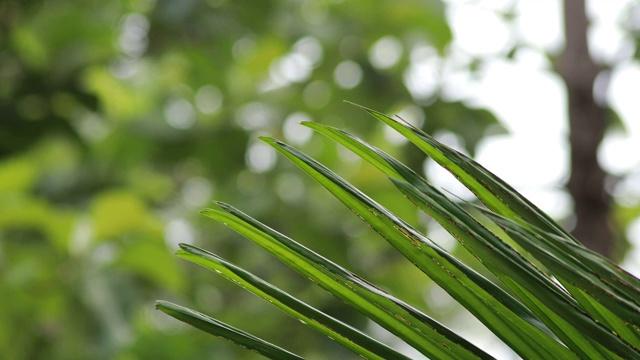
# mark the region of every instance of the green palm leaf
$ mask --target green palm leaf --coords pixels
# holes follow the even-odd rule
[[[323,288],[399,337],[417,350],[430,357],[440,359],[490,359],[490,356],[437,322],[416,309],[384,292],[361,278],[319,255],[234,208],[226,204],[218,203],[224,211],[209,209],[203,210],[203,214],[228,226],[235,231],[262,247],[283,262],[304,276],[309,278]]]
[[[353,104],[363,109],[376,118],[397,131],[423,151],[431,158],[454,175],[457,179],[470,190],[491,209],[497,213],[525,224],[531,224],[550,232],[558,234],[577,242],[571,235],[548,216],[525,198],[520,195],[517,191],[471,159],[451,148],[438,142],[432,137],[418,129],[408,124],[403,124],[377,111]]]
[[[571,256],[569,252],[558,249],[557,244],[565,241],[551,234],[539,230],[535,231],[523,227],[516,223],[486,211],[486,215],[490,217],[505,230],[510,237],[543,263],[551,271],[578,302],[587,313],[600,322],[613,330],[623,339],[639,349],[640,345],[640,308],[635,300],[622,295],[605,280],[603,280],[577,259]],[[572,243],[568,246],[577,246]]]
[[[464,215],[451,213],[440,207],[436,207],[437,202],[423,194],[424,189],[418,190],[408,183],[394,181],[399,188],[416,204],[431,215],[466,246],[471,253],[483,259],[483,263],[491,271],[569,347],[582,358],[595,359],[615,358],[611,352],[616,353],[623,357],[636,356],[637,352],[608,329],[587,316],[576,300],[560,290],[548,279],[544,279],[541,273],[534,273],[533,266],[512,263],[506,255],[492,256],[493,245],[484,241],[493,237],[489,234],[477,234],[478,228],[482,228],[478,222],[475,228],[464,223],[475,221]],[[452,207],[456,203],[448,202]]]
[[[173,317],[208,333],[222,338],[272,359],[285,360],[298,360],[303,358],[276,346],[268,342],[201,313],[195,311],[166,301],[156,301],[156,308]]]
[[[254,275],[234,265],[214,254],[187,244],[181,244],[177,255],[211,270],[249,291],[272,304],[303,323],[322,334],[327,336],[362,357],[369,359],[408,359],[407,357],[364,334],[356,329],[337,320],[300,301]]]
[[[607,259],[586,249],[565,230],[548,216],[509,185],[490,172],[472,159],[440,143],[424,132],[408,124],[403,124],[379,112],[356,105],[360,107],[379,120],[398,131],[443,167],[448,170],[464,185],[469,189],[494,212],[517,222],[524,227],[535,227],[566,240],[565,243],[572,243],[579,246],[565,247],[563,251],[568,251],[600,276],[608,281],[622,293],[626,294],[635,299],[640,296],[640,279],[620,268]]]
[[[533,296],[528,296],[523,299],[531,307],[537,308],[542,317],[553,322],[548,325],[553,328],[564,341],[584,358],[605,358],[611,356],[608,351],[591,345],[592,341],[581,332],[566,325],[570,322],[577,322],[595,330],[597,342],[608,338],[608,347],[617,348],[627,345],[618,341],[611,332],[603,328],[584,315],[574,299],[565,294],[557,285],[547,278],[525,259],[495,235],[486,229],[458,205],[451,201],[408,168],[390,156],[341,130],[314,123],[303,124],[325,135],[350,149],[389,176],[400,178],[417,186],[395,180],[396,186],[416,204],[439,222],[475,256],[483,259],[483,263],[501,280],[507,280],[507,286],[515,287],[514,292],[533,292]],[[506,339],[502,337],[507,344],[511,336],[505,333]],[[576,318],[565,319],[565,314],[570,314]],[[552,309],[543,304],[556,304]],[[533,302],[529,299],[541,299]],[[520,286],[528,283],[528,287]],[[434,144],[439,145],[434,139]]]
[[[437,221],[508,288],[509,293],[456,258],[333,172],[303,153],[279,141],[267,137],[260,138],[281,153],[325,188],[477,318],[524,359],[640,359],[640,280],[601,256],[585,248],[565,230],[514,189],[470,158],[440,143],[420,130],[372,110],[362,108],[376,118],[399,132],[452,174],[481,200],[487,209],[469,203],[504,231],[499,234],[491,231],[464,207],[450,199],[420,176],[386,153],[341,130],[315,123],[302,123],[346,147],[388,176],[404,196]],[[222,210],[204,209],[203,214],[226,225],[269,252],[281,261],[388,330],[425,355],[435,359],[491,359],[489,355],[420,311],[334,263],[227,204],[218,203]],[[328,336],[360,356],[371,359],[407,359],[403,355],[359,331],[321,312],[216,255],[190,245],[180,244],[179,256],[208,268],[266,300],[320,333]],[[291,359],[299,357],[265,341],[197,312],[167,302],[158,302],[158,309],[214,335],[220,336],[274,359]],[[538,270],[529,260],[534,258],[549,271],[550,276]],[[522,256],[504,240],[513,241],[528,253]]]
[[[267,138],[262,139],[277,149],[331,192],[348,207],[357,214],[412,262],[465,307],[472,311],[479,319],[489,326],[518,352],[524,352],[527,357],[546,359],[552,354],[558,358],[576,358],[551,338],[539,327],[539,321],[527,310],[519,306],[511,297],[477,273],[431,242],[411,227],[319,163],[286,144]],[[505,309],[500,303],[507,304],[520,315],[516,317],[499,316]],[[523,332],[523,327],[530,331]]]

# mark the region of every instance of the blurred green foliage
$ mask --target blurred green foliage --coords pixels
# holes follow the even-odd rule
[[[0,3],[0,359],[154,359],[249,358],[249,354],[183,326],[153,311],[153,299],[164,298],[209,311],[224,320],[299,352],[323,349],[323,358],[346,356],[334,343],[292,325],[293,321],[244,294],[232,286],[173,258],[177,242],[199,243],[321,308],[364,328],[367,322],[344,306],[224,229],[200,218],[197,211],[214,198],[251,210],[252,215],[349,267],[365,272],[413,303],[425,308],[425,294],[414,286],[426,280],[379,241],[367,241],[374,235],[355,219],[348,218],[339,204],[254,139],[261,133],[283,138],[332,167],[405,218],[427,226],[415,211],[385,203],[393,190],[384,179],[369,177],[373,170],[295,124],[304,119],[337,126],[347,123],[354,132],[389,147],[384,149],[420,168],[424,158],[411,148],[399,145],[378,125],[341,101],[345,99],[392,113],[401,112],[431,133],[445,128],[458,135],[470,154],[486,129],[497,124],[491,112],[440,99],[436,83],[431,92],[410,91],[405,77],[416,56],[444,57],[452,37],[439,0],[367,1],[206,0],[35,1],[5,0]],[[384,281],[401,272],[405,281]]]

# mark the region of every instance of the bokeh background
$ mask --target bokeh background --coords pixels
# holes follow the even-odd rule
[[[387,179],[352,155],[296,123],[316,121],[346,129],[393,154],[446,189],[467,196],[454,182],[402,139],[344,100],[400,116],[462,151],[476,157],[568,227],[575,223],[572,200],[564,189],[569,172],[566,90],[555,66],[565,46],[561,1],[310,0],[300,1],[278,0],[112,0],[1,0],[0,5],[0,359],[252,359],[258,356],[176,322],[153,309],[154,299],[164,299],[192,307],[310,358],[350,358],[350,354],[211,272],[183,262],[172,255],[180,242],[197,244],[240,265],[318,307],[393,344],[394,339],[240,237],[197,214],[215,199],[229,203],[430,313],[503,359],[510,356],[459,308],[342,205],[256,138],[262,134],[282,139],[312,155],[457,254],[456,243],[401,198]],[[598,156],[608,174],[606,190],[613,200],[608,220],[617,240],[613,258],[639,274],[640,216],[640,113],[638,101],[640,78],[640,5],[635,1],[588,1],[590,55],[603,70],[596,98],[611,122]]]

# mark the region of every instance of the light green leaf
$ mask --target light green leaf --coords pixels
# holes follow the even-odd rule
[[[590,339],[571,327],[563,317],[549,310],[544,301],[530,299],[549,297],[547,304],[557,304],[556,312],[571,311],[590,327],[597,327],[597,325],[582,315],[575,300],[565,294],[563,290],[540,272],[524,258],[478,222],[459,206],[448,199],[424,180],[397,160],[380,150],[341,130],[314,123],[304,123],[304,125],[312,128],[345,146],[369,162],[387,175],[396,177],[412,183],[417,187],[401,181],[393,181],[407,197],[439,222],[475,256],[499,278],[503,280],[515,278],[507,282],[521,291],[537,294],[523,299],[529,306],[535,306],[544,317],[557,322],[550,324],[562,339],[583,356],[610,356],[606,353],[599,355],[601,350],[592,347]],[[491,329],[515,350],[518,351],[518,347],[511,344],[514,334],[502,333],[487,324]],[[519,351],[520,355],[527,357],[530,356]],[[523,283],[528,287],[522,288]],[[611,336],[610,332],[605,335]]]
[[[267,138],[262,139],[277,149],[331,192],[341,201],[365,221],[390,243],[452,296],[481,320],[501,335],[517,351],[525,353],[527,357],[544,359],[550,356],[557,358],[574,358],[576,357],[542,331],[537,318],[496,286],[428,240],[414,229],[379,205],[319,163],[284,143]],[[502,311],[506,311],[505,306],[519,315],[503,316]],[[519,326],[527,328],[530,332],[524,333]]]
[[[637,348],[640,348],[640,308],[637,303],[637,298],[629,298],[619,292],[605,279],[600,278],[592,269],[584,265],[579,258],[572,256],[573,251],[566,251],[567,248],[576,247],[576,245],[554,235],[537,229],[527,229],[514,222],[483,209],[485,214],[504,229],[510,237],[544,264],[580,304],[586,312],[601,323],[615,331],[619,336]]]
[[[548,216],[509,185],[500,179],[476,162],[463,154],[437,141],[427,134],[409,124],[403,124],[377,111],[353,104],[363,109],[376,118],[399,132],[431,158],[450,172],[492,210],[523,225],[532,224],[546,231],[554,233],[577,242],[571,235]]]
[[[157,309],[177,319],[215,336],[222,338],[272,359],[284,360],[297,359],[303,359],[303,358],[287,351],[259,338],[196,311],[169,302],[158,300],[155,305]]]
[[[491,271],[570,348],[582,358],[594,359],[615,358],[611,352],[624,356],[636,356],[636,351],[618,337],[610,330],[586,316],[576,301],[529,265],[522,261],[514,261],[522,257],[512,250],[510,259],[507,246],[458,206],[432,188],[423,187],[419,190],[408,183],[394,180],[399,189],[423,210],[432,216],[473,254],[481,258],[484,265]]]
[[[362,357],[368,359],[410,359],[354,328],[315,309],[250,273],[232,264],[216,255],[196,247],[185,244],[180,244],[181,249],[176,253],[180,257],[206,267],[263,299],[320,333],[327,336]]]
[[[224,211],[209,209],[202,210],[203,214],[224,224],[268,251],[296,271],[309,278],[323,288],[399,337],[427,356],[439,359],[489,359],[493,358],[445,327],[416,309],[379,289],[361,278],[285,236],[268,227],[227,204],[218,203]]]

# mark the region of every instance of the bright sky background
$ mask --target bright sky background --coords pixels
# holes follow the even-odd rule
[[[454,48],[450,60],[463,59],[467,54],[480,55],[490,59],[481,69],[480,78],[472,79],[454,70],[444,78],[446,91],[453,99],[470,99],[471,103],[490,108],[509,130],[509,134],[490,137],[479,146],[478,161],[510,183],[552,216],[560,217],[572,212],[571,199],[561,188],[568,177],[567,110],[565,89],[561,79],[551,71],[551,64],[541,51],[558,52],[563,47],[561,0],[524,1],[502,0],[448,0],[448,17],[454,33]],[[614,192],[618,200],[631,204],[638,203],[640,195],[640,64],[632,59],[633,43],[620,28],[628,16],[628,8],[633,0],[590,0],[587,5],[592,24],[589,35],[590,49],[594,58],[605,64],[614,64],[606,99],[622,118],[626,131],[612,134],[606,138],[599,152],[602,164],[611,174],[629,176],[627,180],[617,185]],[[640,220],[630,230],[629,235],[636,248],[625,261],[625,267],[640,275]],[[513,62],[499,58],[506,48],[518,38],[530,46],[517,52]],[[511,27],[499,17],[500,13],[515,5],[517,16]],[[635,26],[640,28],[640,16],[636,16]],[[527,166],[515,166],[519,163]]]
[[[452,63],[443,78],[447,95],[456,100],[463,99],[492,110],[509,130],[509,134],[492,136],[481,143],[477,156],[478,161],[512,185],[553,217],[562,217],[572,212],[571,199],[562,188],[568,176],[568,135],[566,95],[563,81],[551,71],[551,64],[542,52],[559,53],[564,43],[561,0],[519,1],[515,0],[447,0],[448,6],[447,16],[454,32],[454,46],[447,62]],[[605,64],[614,64],[606,99],[622,118],[626,131],[612,134],[606,138],[599,152],[602,165],[612,174],[628,176],[613,189],[618,202],[637,204],[640,199],[640,64],[632,59],[633,43],[620,28],[627,17],[628,7],[634,0],[589,0],[587,5],[593,28],[589,32],[590,49],[594,58]],[[465,317],[452,326],[473,342],[479,341],[482,347],[500,359],[514,358],[514,354],[496,339],[487,339]],[[636,220],[629,230],[628,235],[634,246],[622,265],[636,275],[640,274],[640,220]],[[480,77],[473,79],[465,75],[463,66],[456,70],[455,62],[463,63],[469,54],[495,58],[482,67]],[[451,189],[450,175],[433,167],[427,170],[432,181],[438,185],[458,192],[459,188]],[[502,59],[505,49],[516,40],[522,40],[530,46],[517,52],[513,62]],[[506,10],[515,5],[517,16],[511,27],[499,17],[499,13]],[[636,28],[640,28],[640,13],[634,22]],[[443,141],[451,141],[445,134]]]

